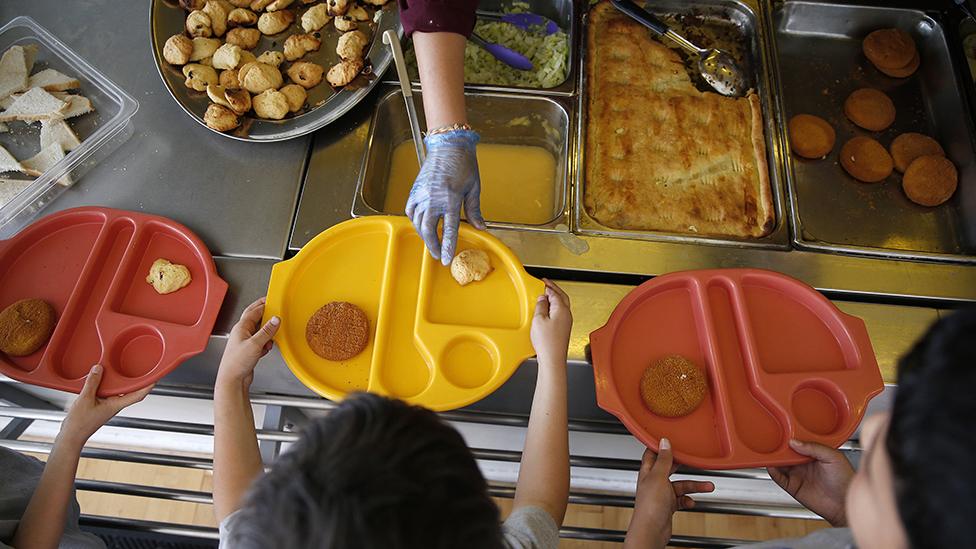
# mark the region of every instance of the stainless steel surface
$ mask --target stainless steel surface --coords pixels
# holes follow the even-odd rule
[[[894,257],[976,263],[976,162],[971,121],[949,53],[949,48],[938,13],[916,10],[806,2],[786,2],[773,13],[785,118],[801,113],[815,114],[828,120],[837,132],[837,144],[825,160],[806,160],[786,155],[787,181],[791,190],[795,244],[803,248]],[[838,164],[839,148],[851,137],[868,133],[856,128],[843,114],[843,102],[852,91],[862,87],[879,88],[891,97],[898,111],[895,123],[877,137],[885,147],[900,133],[910,131],[928,134],[940,142],[959,171],[959,186],[955,196],[944,205],[929,209],[915,204],[905,198],[897,172],[881,184],[862,184],[849,177]],[[861,54],[861,39],[874,29],[894,26],[912,33],[921,57],[921,67],[914,76],[896,80],[882,74]]]
[[[371,44],[365,51],[366,71],[349,85],[337,90],[324,81],[308,91],[307,109],[279,121],[263,119],[249,114],[243,116],[241,126],[230,132],[218,132],[204,125],[203,116],[210,102],[205,92],[197,92],[185,87],[182,67],[171,66],[161,58],[163,44],[171,35],[184,32],[186,13],[174,0],[152,0],[150,23],[153,58],[158,72],[171,96],[192,119],[214,133],[242,141],[271,142],[291,139],[308,134],[335,121],[362,100],[379,80],[376,76],[382,73],[389,67],[392,57],[379,38],[387,29],[402,33],[397,6],[393,2],[380,9],[382,14],[378,20],[359,24],[372,34]],[[335,48],[341,33],[330,23],[314,34],[321,39],[321,47],[316,51],[307,53],[301,60],[317,63],[327,70],[340,60]],[[268,50],[279,49],[280,43],[289,35],[303,32],[298,5],[288,8],[296,15],[294,23],[284,32],[273,36],[262,35],[259,44],[252,52],[256,55]]]
[[[301,138],[284,143],[260,145],[221,139],[189,119],[169,96],[152,67],[154,58],[148,41],[150,1],[114,2],[107,0],[90,0],[83,2],[62,2],[55,0],[5,0],[0,3],[0,22],[19,14],[31,16],[140,102],[140,110],[131,120],[133,136],[104,161],[99,163],[48,208],[47,213],[82,205],[98,205],[146,212],[172,217],[196,232],[216,255],[281,258],[285,251],[300,187],[310,138]]]
[[[579,145],[577,177],[574,183],[574,230],[580,234],[618,238],[743,247],[788,249],[790,239],[785,207],[785,185],[782,180],[781,147],[778,128],[780,123],[771,76],[772,63],[768,54],[769,33],[763,18],[748,5],[737,0],[663,0],[647,7],[650,11],[684,34],[705,37],[727,50],[734,56],[744,78],[752,85],[761,101],[769,176],[776,218],[776,223],[770,234],[761,238],[742,238],[715,236],[696,236],[692,234],[613,229],[590,217],[584,205],[586,170],[585,146],[587,133],[587,120],[588,82],[586,40],[588,17],[583,18],[580,63],[578,138]],[[685,62],[687,70],[691,73],[695,70],[692,59]],[[707,89],[707,84],[701,83],[698,88]]]
[[[556,171],[554,181],[554,201],[552,215],[544,224],[518,224],[492,219],[489,211],[485,216],[489,227],[500,228],[505,227],[523,230],[557,230],[556,225],[566,224],[568,191],[573,168],[570,153],[573,149],[573,135],[570,124],[572,107],[557,97],[550,98],[491,93],[468,93],[466,97],[468,121],[481,133],[481,143],[539,146],[552,154],[556,161]],[[410,123],[402,107],[401,90],[393,89],[384,94],[379,102],[371,125],[359,183],[356,188],[352,216],[374,215],[384,213],[402,215],[403,211],[385,207],[393,149],[411,138]],[[513,203],[532,201],[534,196],[511,196]]]
[[[697,65],[700,76],[714,91],[726,96],[742,96],[748,91],[743,75],[731,55],[724,51],[714,48],[704,48],[695,44],[680,33],[669,27],[655,16],[631,0],[613,0],[613,5],[619,10],[646,26],[660,36],[667,38],[681,47],[688,53],[697,58]]]
[[[579,19],[577,11],[578,6],[586,4],[572,0],[524,0],[528,11],[545,17],[556,23],[561,30],[566,32],[569,45],[569,55],[566,79],[558,85],[551,88],[512,87],[472,83],[466,84],[467,90],[492,91],[511,93],[525,93],[569,96],[574,94],[576,90],[577,74],[578,69],[576,60],[579,49]],[[480,0],[477,7],[481,10],[499,12],[512,4],[511,0]],[[396,75],[389,71],[384,77],[387,83],[395,83]],[[415,77],[413,81],[415,86],[419,86],[419,80]]]
[[[423,164],[426,156],[423,137],[420,127],[419,118],[414,100],[408,72],[398,36],[393,31],[385,31],[383,35],[383,41],[391,50],[395,67],[399,80],[401,92],[404,102],[419,165]]]

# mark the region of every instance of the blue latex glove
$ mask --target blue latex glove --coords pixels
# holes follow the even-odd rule
[[[440,259],[443,265],[449,265],[456,250],[461,208],[463,204],[467,220],[479,230],[485,230],[486,226],[480,209],[480,180],[476,152],[479,135],[472,130],[454,130],[430,136],[425,139],[427,156],[409,195],[405,211],[434,259]],[[443,239],[438,237],[438,225],[443,217]]]

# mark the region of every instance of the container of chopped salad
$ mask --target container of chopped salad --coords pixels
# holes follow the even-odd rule
[[[482,0],[479,4],[479,16],[473,33],[488,43],[501,45],[522,55],[531,62],[532,69],[520,70],[503,63],[472,39],[468,40],[465,50],[465,81],[469,88],[496,91],[520,90],[558,95],[571,95],[575,92],[577,64],[575,56],[578,49],[575,43],[578,37],[577,20],[573,0]],[[406,60],[414,83],[419,81],[416,60],[412,44],[408,39],[404,47]],[[535,14],[541,18],[499,18],[498,14]],[[395,73],[390,72],[387,76],[395,81]]]

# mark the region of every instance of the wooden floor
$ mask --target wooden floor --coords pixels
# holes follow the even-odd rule
[[[677,513],[674,522],[674,534],[760,540],[800,536],[828,526],[825,522],[789,519],[773,519],[697,513]],[[130,496],[85,492],[78,492],[78,499],[83,513],[202,526],[216,526],[211,505],[159,500]],[[210,492],[212,485],[211,471],[89,459],[82,459],[77,478],[157,486],[188,490]],[[630,519],[631,509],[572,505],[567,513],[566,526],[572,526],[625,530]],[[559,546],[564,549],[577,549],[618,548],[619,544],[564,540]],[[510,511],[511,500],[499,499],[498,503],[504,515]]]

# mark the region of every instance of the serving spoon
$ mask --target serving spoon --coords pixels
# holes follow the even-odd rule
[[[647,27],[657,34],[669,38],[691,54],[698,57],[698,69],[704,80],[717,92],[726,96],[742,96],[747,90],[744,77],[731,56],[726,52],[715,48],[709,49],[699,47],[674,31],[667,25],[655,16],[631,0],[611,0],[612,4],[619,10]]]

